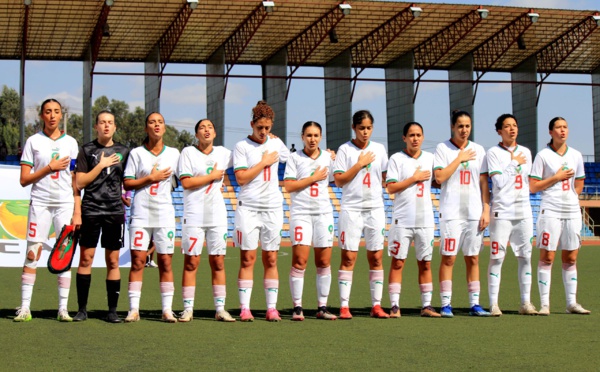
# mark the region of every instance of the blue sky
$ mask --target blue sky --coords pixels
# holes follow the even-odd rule
[[[555,116],[563,116],[568,120],[571,130],[569,143],[586,155],[593,155],[592,90],[588,87],[544,85],[538,106],[539,138],[540,146],[548,140],[547,122]],[[27,61],[26,66],[26,105],[30,122],[35,118],[35,107],[48,97],[56,97],[73,112],[82,113],[82,63],[75,62]],[[178,77],[164,77],[161,96],[161,110],[168,124],[191,132],[197,120],[206,116],[206,80],[202,78]],[[449,134],[449,112],[448,85],[444,83],[422,83],[416,100],[415,117],[425,128],[425,148],[433,150],[436,144],[447,139]],[[247,79],[230,78],[227,90],[225,121],[225,144],[229,148],[249,133],[250,110],[262,95],[261,80],[257,78]],[[325,124],[324,80],[293,80],[288,100],[288,147],[293,143],[300,147],[300,127],[307,119]],[[494,128],[495,117],[512,110],[510,84],[480,84],[475,104],[475,141],[487,148],[492,146],[499,140]],[[144,84],[142,76],[101,76],[95,75],[93,99],[105,95],[110,98],[126,101],[132,109],[137,106],[144,107]],[[374,141],[387,143],[384,82],[358,82],[353,101],[353,110],[370,109],[375,119]],[[561,0],[465,1],[455,2],[462,4],[502,5],[570,9],[600,10],[598,0]],[[19,90],[19,61],[1,60],[0,65],[0,84]],[[96,71],[109,72],[144,72],[143,63],[96,63]],[[168,64],[165,72],[205,74],[205,65]],[[552,74],[547,81],[591,82],[591,75],[568,75]],[[261,75],[260,66],[235,66],[231,74]],[[323,76],[323,69],[305,67],[298,70],[296,76]],[[384,69],[368,69],[360,77],[384,79]],[[510,80],[509,73],[487,73],[483,80]],[[424,79],[448,79],[447,71],[429,71]],[[450,1],[422,1],[434,3]]]

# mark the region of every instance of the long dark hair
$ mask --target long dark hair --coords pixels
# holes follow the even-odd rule
[[[318,128],[321,134],[322,132],[322,128],[320,124],[316,122],[312,121],[308,121],[304,123],[302,127],[301,134],[304,135],[305,130],[309,127],[314,126]]]
[[[567,120],[562,117],[554,117],[554,118],[550,120],[548,128],[549,128],[549,131],[552,131],[554,128],[556,122],[560,120],[566,121]],[[549,143],[548,141],[548,145],[553,145],[553,141],[552,136]]]
[[[204,119],[201,119],[196,123],[194,133],[197,133],[200,123],[204,121],[210,121],[211,123],[213,122],[209,120],[211,119],[206,118],[202,118]],[[214,127],[214,124],[213,125]]]
[[[470,114],[466,111],[462,110],[453,110],[451,114],[451,124],[452,126],[456,124],[459,117],[466,116],[469,117],[472,121],[472,118]]]
[[[58,103],[61,109],[61,113],[62,111],[62,104],[57,100],[53,98],[49,98],[42,102],[40,109],[40,116],[43,114],[44,108],[46,104],[53,102]],[[42,125],[42,130],[46,129],[45,128],[45,122],[43,122]]]
[[[158,112],[154,112],[154,111],[150,113],[146,116],[145,122],[145,126],[147,126],[149,119],[150,116],[154,114],[159,114],[163,119],[164,122],[164,116]],[[143,141],[143,144],[148,144],[149,142],[149,137],[147,134]]]
[[[422,125],[417,122],[409,122],[404,126],[403,131],[403,136],[407,136],[409,130],[411,126],[418,126],[421,130],[424,135],[424,131]]]

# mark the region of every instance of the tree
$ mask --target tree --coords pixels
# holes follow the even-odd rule
[[[9,154],[17,154],[17,151],[19,139],[20,117],[20,98],[17,91],[4,85],[0,97],[0,143],[4,143],[6,146]]]

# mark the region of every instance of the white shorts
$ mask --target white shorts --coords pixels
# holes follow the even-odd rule
[[[372,251],[378,251],[383,249],[385,236],[385,210],[382,208],[365,211],[354,211],[342,210],[339,217],[339,242],[341,249],[352,251],[358,251],[363,231],[367,250]]]
[[[262,251],[279,251],[281,240],[281,232],[283,225],[283,210],[281,209],[263,211],[251,210],[238,206],[235,215],[235,228],[233,236],[235,246],[244,250],[257,250],[260,237]]]
[[[27,242],[40,243],[46,242],[50,233],[52,224],[57,238],[64,225],[70,224],[73,214],[74,204],[65,204],[65,205],[57,207],[38,206],[30,205],[28,214],[27,235]]]
[[[404,260],[407,258],[409,249],[414,240],[415,254],[418,261],[431,261],[434,241],[434,228],[404,228],[397,225],[393,224],[390,229],[388,237],[388,255],[400,260]]]
[[[533,220],[528,218],[519,220],[512,220],[496,219],[492,217],[489,227],[490,237],[491,259],[501,259],[505,257],[507,246],[509,242],[516,257],[530,258],[532,252],[533,230]]]
[[[450,220],[448,221],[440,220],[440,235],[441,239],[440,246],[440,254],[446,256],[457,256],[458,249],[462,250],[464,256],[475,256],[479,255],[483,248],[483,239],[484,231],[479,231],[479,220]]]
[[[183,253],[190,256],[196,256],[201,255],[203,248],[205,239],[209,255],[226,255],[227,226],[218,226],[204,227],[183,225],[182,230],[182,236],[181,245]]]
[[[549,251],[555,251],[560,248],[561,250],[570,251],[579,249],[581,245],[581,238],[580,234],[582,226],[582,222],[580,218],[570,219],[564,219],[539,216],[537,222],[537,237],[536,239],[537,247]]]
[[[155,245],[155,249],[158,254],[174,254],[175,226],[171,227],[149,228],[130,226],[129,235],[130,233],[130,250],[147,251],[152,237],[152,239]]]
[[[334,222],[333,213],[326,213],[328,214],[314,215],[292,215],[290,219],[290,236],[292,241],[292,245],[304,245],[308,246],[312,245],[317,248],[321,248],[332,247],[333,243],[334,229],[333,224]]]

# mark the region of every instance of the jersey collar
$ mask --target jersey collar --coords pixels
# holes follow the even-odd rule
[[[566,148],[565,152],[562,155],[557,152],[554,148],[552,144],[549,144],[546,146],[559,156],[563,157],[564,156],[566,155],[569,149],[568,145],[565,144]]]
[[[453,138],[449,139],[449,142],[453,145],[458,149],[463,149],[467,148],[470,144],[470,140],[467,140],[466,145],[463,147],[462,148],[457,145],[452,139]]]
[[[42,129],[40,132],[43,136],[44,136],[48,138],[53,141],[56,141],[66,136],[67,135],[63,132],[65,131],[60,131],[61,135],[55,139],[53,139],[46,134]]]
[[[358,149],[363,150],[367,148],[370,146],[371,141],[369,140],[364,148],[360,148],[354,143],[354,139],[350,140],[350,141],[354,147],[356,147]]]
[[[414,159],[418,159],[422,156],[423,152],[420,148],[419,153],[417,157],[414,157],[407,152],[405,148],[404,150],[402,150],[407,156]]]
[[[321,156],[322,152],[322,151],[319,147],[319,152],[317,156],[314,160],[318,159]],[[307,157],[312,159],[312,157],[306,153],[304,149],[302,149],[302,153]]]
[[[165,150],[167,145],[163,144],[163,148],[162,149],[159,153],[160,154],[156,154],[156,155],[151,151],[147,148],[146,144],[143,144],[144,149],[154,156],[158,156],[162,154]]]
[[[508,148],[503,145],[501,141],[499,144],[498,142],[498,146],[504,150],[510,152],[511,152]],[[518,144],[516,142],[515,144],[515,150],[514,148],[513,152],[516,152],[518,148]]]

